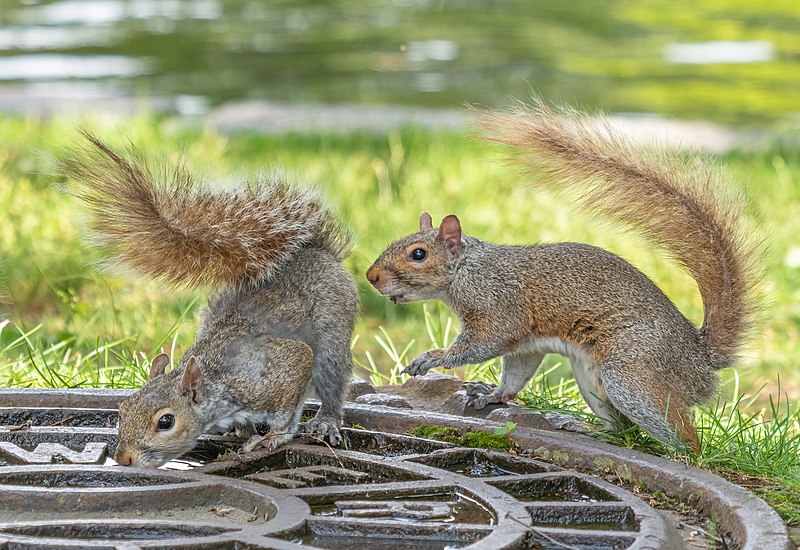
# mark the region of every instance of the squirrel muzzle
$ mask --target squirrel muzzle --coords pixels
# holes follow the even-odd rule
[[[139,458],[136,454],[127,448],[124,444],[120,443],[117,448],[114,457],[115,462],[122,466],[130,466],[134,467],[138,466]]]
[[[407,302],[412,300],[405,298],[403,293],[397,292],[394,288],[398,286],[395,277],[387,270],[380,267],[377,261],[368,270],[366,274],[366,278],[377,291],[386,296],[394,303],[398,303]]]
[[[375,287],[379,292],[385,278],[385,273],[375,264],[373,264],[366,273],[366,278],[374,288]]]

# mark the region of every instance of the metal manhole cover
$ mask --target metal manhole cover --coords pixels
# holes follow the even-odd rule
[[[596,478],[562,470],[537,461],[489,451],[458,448],[444,448],[420,455],[414,447],[418,441],[427,446],[429,441],[402,438],[408,452],[404,455],[382,456],[379,446],[333,451],[323,446],[295,444],[271,454],[254,453],[240,460],[206,465],[198,470],[207,474],[239,477],[285,491],[309,504],[310,515],[298,530],[281,534],[286,540],[323,548],[473,548],[584,548],[679,547],[661,516],[633,495]],[[368,432],[349,431],[362,441],[373,435]],[[382,440],[393,440],[394,436],[377,435]]]
[[[268,487],[185,472],[130,470],[96,466],[39,465],[0,467],[0,540],[16,548],[83,547],[217,547],[248,541],[259,542],[264,534],[296,527],[310,511],[302,500]]]
[[[497,452],[460,448],[419,438],[348,429],[348,449],[331,449],[323,445],[298,442],[271,453],[257,452],[227,460],[216,460],[235,445],[224,438],[207,438],[186,460],[171,466],[188,468],[198,463],[191,471],[139,470],[104,465],[116,438],[114,410],[0,408],[0,489],[0,548],[96,547],[111,548],[356,548],[364,549],[525,548],[675,548],[683,545],[659,513],[630,493],[594,477],[560,469],[545,463]]]

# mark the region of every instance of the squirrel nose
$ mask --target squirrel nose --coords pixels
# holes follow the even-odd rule
[[[373,265],[374,266],[370,267],[366,274],[366,277],[373,286],[377,287],[381,279],[381,275],[382,273],[380,269]]]
[[[120,465],[125,466],[133,466],[135,461],[134,458],[134,454],[126,448],[120,444],[117,449],[114,456],[114,460]]]

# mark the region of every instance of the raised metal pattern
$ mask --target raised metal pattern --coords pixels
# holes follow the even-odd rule
[[[357,548],[361,549],[512,548],[669,548],[682,546],[659,514],[633,495],[599,479],[558,469],[548,464],[503,453],[461,448],[411,437],[347,429],[348,447],[336,450],[310,441],[294,443],[271,453],[260,451],[222,461],[213,461],[235,444],[224,438],[206,438],[186,462],[171,463],[171,468],[187,467],[188,461],[206,463],[189,471],[147,471],[104,465],[107,451],[115,446],[116,411],[88,409],[0,409],[0,532],[0,548]]]

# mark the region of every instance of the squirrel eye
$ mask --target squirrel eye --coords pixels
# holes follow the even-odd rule
[[[417,248],[413,250],[411,254],[411,258],[416,261],[423,261],[427,256],[427,251],[421,248]]]
[[[157,427],[158,431],[165,431],[171,429],[174,425],[175,419],[174,415],[170,414],[162,415],[158,421]]]

